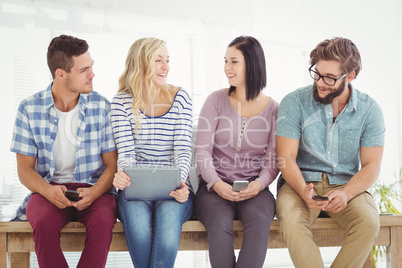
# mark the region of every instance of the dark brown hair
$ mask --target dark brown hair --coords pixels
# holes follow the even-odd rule
[[[66,35],[60,35],[60,36],[53,38],[49,45],[47,55],[47,63],[54,80],[56,70],[59,68],[69,73],[74,64],[73,56],[78,56],[83,54],[87,51],[89,46],[86,41],[72,36]]]
[[[266,85],[266,68],[265,57],[263,49],[260,43],[254,38],[250,36],[239,36],[232,41],[227,47],[234,47],[242,52],[245,60],[246,68],[246,100],[250,101],[255,99],[260,93]],[[237,89],[232,85],[229,90],[229,95]]]

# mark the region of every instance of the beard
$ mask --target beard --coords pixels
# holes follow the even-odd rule
[[[66,87],[68,88],[70,92],[83,94],[87,94],[91,92],[92,92],[93,88],[91,85],[90,89],[88,89],[84,86],[83,86],[80,88],[73,85],[73,81],[70,76],[67,76],[66,83]]]
[[[335,98],[339,96],[344,92],[345,88],[345,79],[342,79],[342,81],[336,90],[333,91],[326,96],[327,97],[321,98],[319,95],[316,82],[314,82],[313,89],[313,96],[315,100],[316,101],[325,105],[331,104]]]

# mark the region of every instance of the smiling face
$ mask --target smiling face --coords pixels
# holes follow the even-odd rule
[[[153,83],[156,88],[159,89],[167,84],[167,76],[170,69],[169,62],[169,56],[167,48],[164,46],[158,51],[156,60],[155,61],[155,73],[152,80]]]
[[[66,86],[71,92],[78,93],[87,94],[93,91],[93,85],[92,81],[95,76],[92,67],[94,62],[91,57],[90,53],[88,51],[83,54],[79,56],[73,56],[74,64],[69,73],[66,73]]]
[[[229,84],[237,88],[240,87],[245,87],[246,81],[246,65],[244,57],[241,51],[236,48],[233,46],[227,48],[225,56],[225,60],[224,71],[228,79]]]
[[[334,99],[340,96],[344,93],[346,86],[346,81],[347,77],[345,77],[340,79],[336,82],[334,86],[329,86],[323,82],[323,79],[314,82],[313,91],[313,95],[316,101],[325,104],[330,104],[334,102]],[[341,70],[341,64],[337,61],[325,61],[321,60],[317,62],[315,67],[316,71],[321,75],[330,77],[336,79],[342,76],[343,74]]]

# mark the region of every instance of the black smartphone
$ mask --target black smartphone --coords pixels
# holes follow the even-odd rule
[[[233,191],[239,191],[247,189],[249,182],[247,181],[234,181],[232,188]]]
[[[313,196],[314,201],[315,200],[322,201],[327,201],[328,199],[328,197],[322,196]]]
[[[66,190],[65,195],[70,201],[79,201],[79,192],[77,191],[70,190]]]

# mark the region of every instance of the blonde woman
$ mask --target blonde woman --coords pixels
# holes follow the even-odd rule
[[[191,161],[192,109],[192,102],[186,91],[181,88],[167,84],[166,80],[169,72],[169,54],[164,41],[153,38],[144,38],[136,41],[130,49],[126,61],[125,70],[119,81],[119,89],[112,102],[111,116],[112,126],[118,152],[118,171],[115,175],[113,185],[121,191],[130,184],[130,178],[123,170],[123,166],[144,165],[156,165],[177,166],[181,167],[181,189],[169,193],[176,200],[156,201],[127,201],[122,193],[118,199],[118,215],[124,226],[128,249],[134,265],[138,268],[159,267],[173,267],[178,249],[182,224],[192,216],[194,195],[191,191],[191,186],[188,179],[188,173]]]

